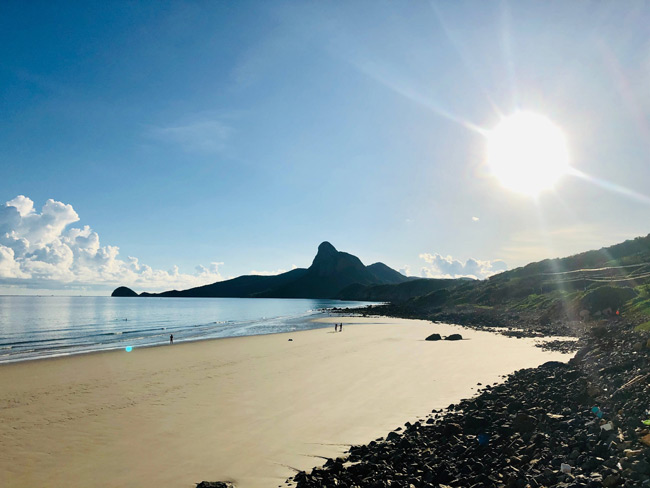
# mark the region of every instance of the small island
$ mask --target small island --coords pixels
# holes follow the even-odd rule
[[[113,291],[111,295],[113,297],[137,297],[138,295],[136,292],[129,288],[125,286],[120,286]]]

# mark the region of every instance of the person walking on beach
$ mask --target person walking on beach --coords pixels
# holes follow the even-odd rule
[[[344,324],[340,323],[339,326],[339,332],[342,332],[342,325]]]
[[[173,334],[170,334],[170,345],[173,345]]]
[[[339,324],[335,323],[335,333],[338,329],[338,325]]]

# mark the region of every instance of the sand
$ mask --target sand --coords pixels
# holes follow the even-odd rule
[[[533,367],[550,360],[568,360],[568,356],[532,347],[533,342],[422,321],[384,318],[333,318],[324,320],[344,323],[343,331],[336,333],[330,328],[293,333],[181,343],[170,346],[101,353],[0,365],[0,487],[52,486],[83,487],[192,487],[201,480],[231,480],[241,488],[273,487],[281,484],[298,469],[308,469],[344,452],[350,444],[366,443],[408,422],[423,418],[431,411],[475,394],[477,382],[494,383],[503,375],[524,367]],[[445,335],[459,331],[467,340],[456,342],[427,342],[422,339],[434,331]]]

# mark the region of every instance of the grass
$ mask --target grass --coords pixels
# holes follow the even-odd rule
[[[641,324],[636,327],[635,328],[636,331],[650,331],[650,321],[648,321],[646,322]]]

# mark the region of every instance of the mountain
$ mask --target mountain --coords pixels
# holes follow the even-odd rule
[[[650,234],[597,250],[593,250],[562,258],[547,259],[495,275],[485,280],[451,280],[450,285],[427,293],[420,293],[435,284],[429,282],[421,289],[415,289],[417,281],[399,285],[347,288],[339,295],[348,299],[392,301],[397,309],[381,312],[409,316],[426,317],[432,320],[475,321],[505,325],[510,318],[532,317],[542,325],[564,321],[581,321],[590,316],[598,317],[617,312],[640,323],[646,330],[650,329]],[[414,289],[399,290],[407,285]]]
[[[269,293],[273,290],[297,279],[309,270],[303,269],[295,269],[288,272],[277,275],[271,276],[247,275],[224,281],[180,291],[176,290],[166,291],[158,294],[143,292],[140,296],[183,297],[254,297],[265,296],[264,293]]]
[[[453,288],[468,281],[464,279],[426,279],[422,278],[409,280],[402,283],[375,285],[370,286],[358,284],[353,284],[343,289],[336,297],[345,300],[368,301],[377,301],[397,303],[403,302],[415,297],[424,296],[439,290]]]
[[[380,262],[367,266],[367,269],[379,280],[383,282],[394,283],[402,283],[411,281],[415,278],[406,277],[397,271]]]
[[[232,297],[297,298],[335,298],[343,289],[355,284],[365,286],[399,284],[412,280],[382,263],[375,263],[366,267],[358,257],[338,250],[328,242],[324,242],[319,245],[317,253],[310,267],[306,269],[300,268],[274,276],[247,275],[224,281],[180,291],[176,290],[167,291],[157,294],[144,292],[139,296],[178,297]],[[120,287],[113,292],[112,296],[126,296],[127,290],[132,291],[125,287]]]

